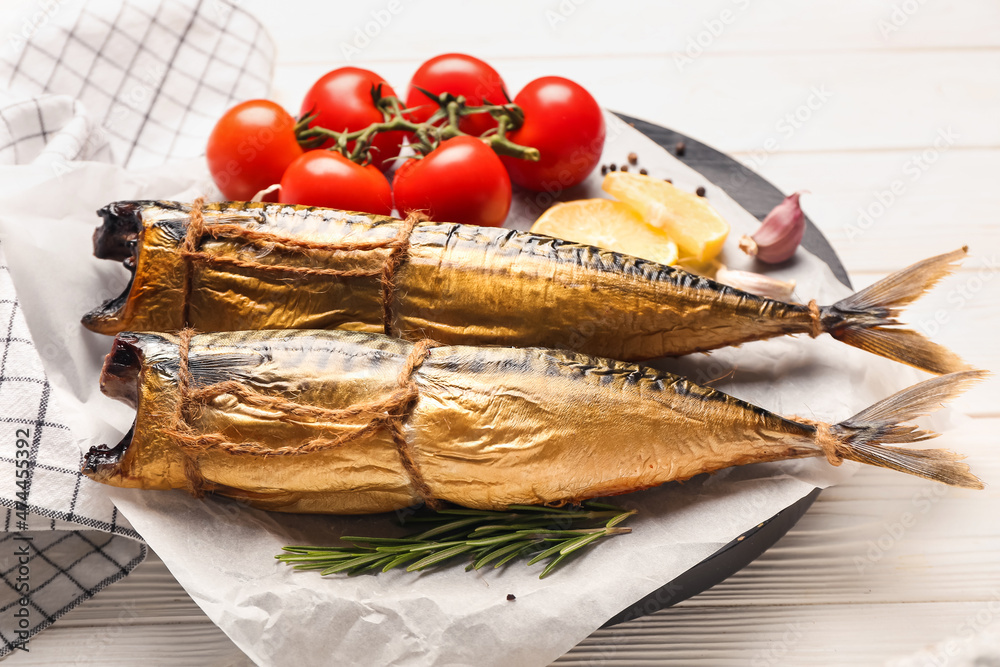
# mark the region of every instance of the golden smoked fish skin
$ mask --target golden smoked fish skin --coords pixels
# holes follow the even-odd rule
[[[789,334],[827,332],[851,344],[939,374],[968,368],[957,356],[911,331],[894,328],[895,298],[901,304],[911,301],[948,270],[964,251],[944,256],[900,290],[876,299],[855,299],[820,308],[762,298],[668,266],[588,246],[519,231],[435,222],[420,223],[407,236],[405,256],[391,275],[392,289],[386,293],[381,272],[393,251],[388,247],[359,250],[327,250],[302,244],[388,244],[404,230],[404,223],[392,218],[327,209],[262,203],[217,203],[200,208],[205,230],[193,254],[184,251],[191,215],[190,205],[167,202],[119,202],[99,211],[106,222],[95,234],[95,255],[123,261],[135,273],[126,293],[89,313],[82,322],[92,330],[111,335],[126,330],[177,331],[189,326],[204,332],[267,329],[339,329],[385,333],[413,341],[428,338],[448,344],[544,346],[629,361],[681,355]],[[215,237],[211,231],[225,228],[229,233]]]
[[[268,510],[319,513],[372,513],[390,511],[425,501],[446,501],[473,508],[501,509],[513,504],[561,503],[634,491],[735,465],[825,455],[834,463],[849,457],[968,487],[980,484],[950,452],[882,447],[877,440],[899,443],[925,439],[929,434],[894,424],[949,397],[981,374],[973,371],[935,378],[910,390],[921,396],[876,404],[871,422],[862,413],[836,426],[791,420],[680,377],[641,366],[552,349],[425,345],[369,333],[334,331],[261,331],[189,335],[123,333],[117,337],[102,374],[102,390],[137,407],[134,429],[115,447],[95,447],[85,456],[84,471],[95,480],[115,486],[217,492]],[[394,406],[345,416],[343,411],[413,390]],[[394,436],[388,422],[398,418],[403,445]],[[190,402],[199,391],[210,394],[204,401]]]

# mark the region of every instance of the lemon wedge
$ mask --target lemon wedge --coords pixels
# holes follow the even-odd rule
[[[664,264],[672,264],[678,259],[678,247],[667,234],[646,224],[639,213],[626,203],[604,199],[588,199],[559,203],[550,208],[535,222],[530,231],[584,244],[592,245]]]
[[[698,262],[707,262],[718,255],[730,230],[729,224],[712,208],[704,198],[677,188],[665,181],[645,175],[631,173],[611,172],[604,179],[602,187],[605,191],[634,208],[649,225],[659,229],[676,242],[685,257],[689,256]]]

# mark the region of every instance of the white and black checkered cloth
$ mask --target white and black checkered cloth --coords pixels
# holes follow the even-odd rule
[[[26,1],[12,8],[3,0],[10,34],[0,36],[0,165],[48,164],[56,169],[72,160],[100,160],[130,167],[149,167],[202,154],[207,136],[220,114],[240,100],[266,96],[271,83],[274,44],[257,20],[230,2],[219,0],[76,0]],[[44,369],[23,317],[0,244],[0,525],[0,658],[72,608],[130,572],[146,556],[146,547],[97,484],[84,478],[78,469],[85,444],[75,438],[53,397]]]
[[[147,555],[137,533],[123,520],[99,487],[84,481],[79,471],[81,447],[65,424],[57,404],[53,400],[40,358],[34,347],[18,303],[0,245],[0,439],[0,519],[4,527],[0,539],[0,643],[0,653],[5,653],[105,586],[125,576]]]
[[[267,95],[273,71],[274,45],[259,21],[233,4],[222,0],[51,0],[47,2],[25,2],[23,16],[12,22],[12,33],[4,38],[0,58],[0,89],[6,88],[8,95],[27,97],[62,94],[82,105],[97,134],[89,139],[95,150],[103,143],[109,143],[113,162],[130,167],[157,166],[172,158],[202,155],[206,138],[222,113],[238,101]],[[6,107],[0,107],[0,163],[24,163],[30,160],[15,158],[20,150],[37,152],[46,141],[46,123],[39,111],[36,126],[7,127],[4,139],[2,124],[12,122]],[[24,120],[31,114],[17,113],[18,118]]]

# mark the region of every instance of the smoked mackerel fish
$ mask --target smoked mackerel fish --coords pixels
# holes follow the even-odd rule
[[[203,332],[267,329],[340,329],[385,333],[413,341],[429,338],[448,344],[532,346],[559,348],[626,361],[688,354],[789,334],[829,335],[853,346],[938,374],[969,369],[957,355],[899,324],[897,312],[946,275],[965,254],[964,249],[926,259],[832,305],[796,304],[760,297],[671,267],[590,246],[524,232],[440,222],[419,222],[319,208],[262,203],[217,203],[201,206],[172,202],[116,202],[98,212],[105,219],[94,235],[95,256],[123,262],[133,275],[125,292],[84,316],[85,326],[109,335],[124,331],[178,331],[188,326]]]
[[[960,456],[945,450],[901,447],[934,436],[904,422],[929,412],[984,375],[982,371],[964,371],[932,378],[883,400],[842,422],[827,424],[777,414],[671,374],[628,363],[552,349],[453,346],[347,331],[270,331],[194,334],[187,330],[178,334],[120,333],[102,371],[102,391],[137,408],[135,425],[117,445],[92,447],[84,458],[83,471],[95,480],[114,486],[211,492],[237,498],[261,509],[290,512],[364,514],[445,501],[471,508],[502,509],[514,504],[556,504],[634,491],[736,465],[808,457],[825,457],[835,465],[846,459],[889,468],[963,487],[982,488]]]

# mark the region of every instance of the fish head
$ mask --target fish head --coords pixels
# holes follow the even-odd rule
[[[125,332],[116,336],[110,353],[106,356],[100,379],[101,391],[110,397],[123,401],[136,409],[136,420],[115,446],[101,445],[93,447],[83,456],[82,472],[95,481],[114,486],[164,489],[189,487],[187,456],[178,447],[173,434],[177,421],[176,361],[178,338],[170,335]]]

